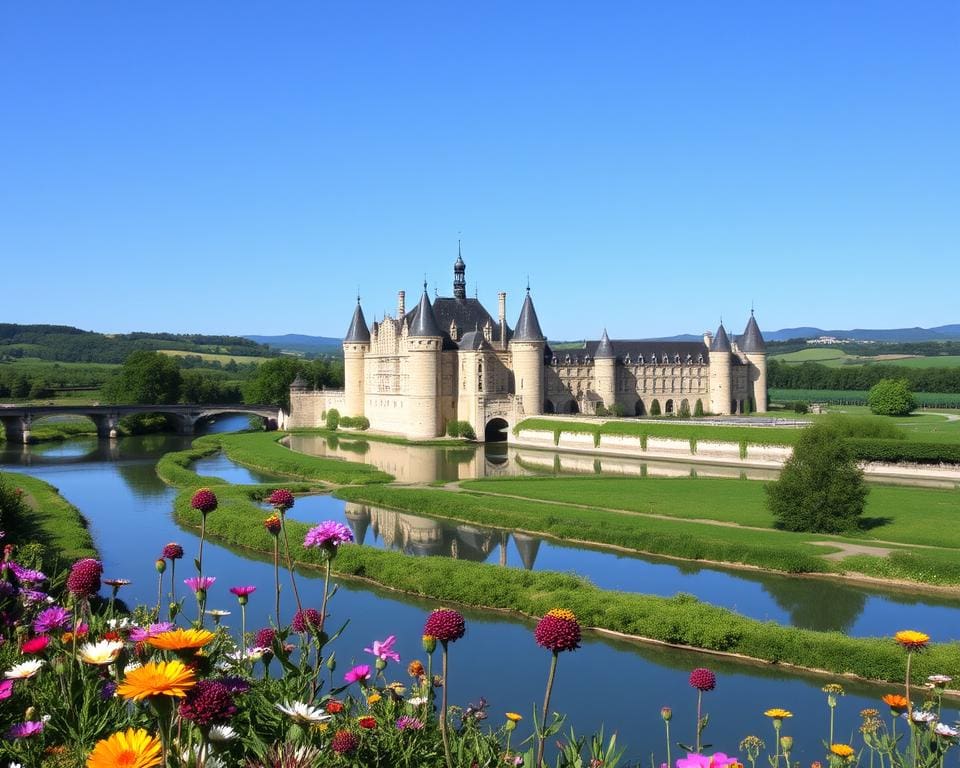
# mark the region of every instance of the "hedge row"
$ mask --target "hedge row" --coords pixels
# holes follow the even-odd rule
[[[923,464],[960,463],[960,445],[894,440],[863,438],[849,438],[845,441],[857,459],[863,461],[896,462],[907,462]]]

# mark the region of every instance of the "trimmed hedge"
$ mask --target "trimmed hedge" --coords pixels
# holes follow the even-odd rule
[[[368,418],[364,416],[353,417],[347,416],[343,416],[339,418],[339,427],[366,430],[370,428],[370,422]]]
[[[960,445],[944,444],[898,440],[863,438],[846,438],[846,443],[856,458],[861,461],[898,462],[907,462],[923,464],[960,463]]]

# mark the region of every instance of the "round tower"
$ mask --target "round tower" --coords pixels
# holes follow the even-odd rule
[[[354,314],[349,328],[343,342],[344,360],[344,416],[357,417],[364,415],[365,390],[365,357],[370,349],[370,333],[366,323],[358,297]]]
[[[528,286],[526,295],[513,337],[509,343],[509,348],[512,354],[512,361],[515,384],[515,394],[520,398],[525,416],[543,414],[544,390],[544,352],[546,340],[543,334],[535,311]]]
[[[767,369],[765,343],[755,318],[752,308],[751,313],[741,341],[741,348],[745,355],[748,363],[748,385],[754,409],[758,412],[766,412],[768,408],[767,395]]]
[[[732,413],[731,359],[732,349],[724,327],[722,321],[709,349],[709,390],[710,412],[716,415],[727,415]]]
[[[424,282],[424,291],[411,323],[407,339],[408,363],[408,411],[405,418],[408,425],[407,436],[412,439],[430,439],[441,435],[443,426],[440,419],[440,363],[442,344],[442,336],[427,294],[427,288]]]
[[[605,328],[600,342],[594,354],[594,390],[603,401],[604,407],[609,410],[613,409],[616,402],[616,373],[615,369],[616,355],[607,333]]]

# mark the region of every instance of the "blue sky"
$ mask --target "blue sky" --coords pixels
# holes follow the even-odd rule
[[[739,332],[754,301],[760,326],[887,327],[960,323],[960,2],[757,2],[615,3],[23,2],[0,5],[0,321],[64,323],[101,331],[344,334],[359,286],[368,320],[395,309],[397,289],[416,295],[424,279],[449,296],[458,236],[462,237],[469,287],[495,312],[497,290],[508,291],[508,317],[514,322],[528,274],[542,325],[550,338],[637,337],[702,331],[720,320]]]

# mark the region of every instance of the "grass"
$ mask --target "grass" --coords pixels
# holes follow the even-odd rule
[[[332,563],[334,572],[343,577],[356,577],[413,595],[432,599],[441,603],[497,609],[533,618],[558,605],[574,610],[583,625],[688,647],[738,654],[771,662],[853,675],[872,680],[897,681],[903,678],[903,652],[887,638],[852,639],[841,634],[802,630],[749,619],[730,611],[705,604],[687,595],[665,598],[602,590],[573,575],[541,571],[534,572],[438,557],[419,557],[414,568],[408,555],[346,544]],[[207,531],[211,538],[263,554],[272,553],[273,539],[262,527],[262,510],[253,504],[255,489],[226,488],[222,513],[207,516]],[[917,676],[960,667],[960,644],[938,644],[914,659]],[[309,526],[288,519],[292,555],[299,565],[321,568],[321,554],[300,544]],[[198,527],[201,515],[189,507],[189,493],[182,493],[176,501],[176,517],[181,524]],[[382,491],[386,488],[349,489],[352,491]]]
[[[792,364],[801,364],[807,362],[812,362],[831,367],[878,364],[891,365],[914,368],[954,367],[960,365],[960,355],[945,355],[925,356],[892,354],[880,356],[866,356],[849,354],[838,348],[826,346],[817,346],[771,356],[771,358],[783,363]]]
[[[199,357],[203,360],[209,362],[219,362],[223,364],[228,364],[231,360],[239,364],[246,364],[253,363],[258,365],[273,358],[269,357],[237,355],[180,350],[161,349],[157,351],[162,354],[174,357]]]
[[[2,472],[0,477],[11,486],[22,488],[27,496],[24,517],[16,521],[7,531],[6,539],[19,544],[34,541],[44,546],[44,564],[52,573],[64,568],[77,559],[98,556],[85,519],[78,509],[61,496],[55,487],[41,480],[26,475]]]
[[[71,417],[60,420],[45,419],[40,421],[34,421],[31,427],[31,442],[39,442],[65,440],[72,437],[97,434],[96,426],[92,420],[82,417]]]
[[[947,444],[960,444],[960,420],[951,421],[943,416],[936,413],[929,413],[919,410],[909,416],[903,417],[873,417],[888,421],[904,432],[908,439],[912,439],[917,441]],[[855,416],[870,415],[870,409],[865,406],[851,405],[849,406],[833,406],[829,408],[829,412],[847,414]],[[943,412],[950,412],[947,408]],[[814,415],[813,419],[819,418]]]
[[[470,441],[459,438],[444,438],[424,440],[410,440],[402,437],[372,433],[364,430],[357,430],[345,429],[331,430],[323,428],[304,428],[291,430],[291,434],[306,435],[317,435],[327,437],[335,437],[342,441],[366,441],[423,447],[443,447],[448,448],[475,444]]]
[[[771,400],[781,403],[799,401],[818,403],[839,404],[866,405],[867,390],[790,389],[769,388],[769,396]],[[941,393],[915,392],[914,397],[919,407],[942,409],[953,409],[960,408],[960,393]]]

